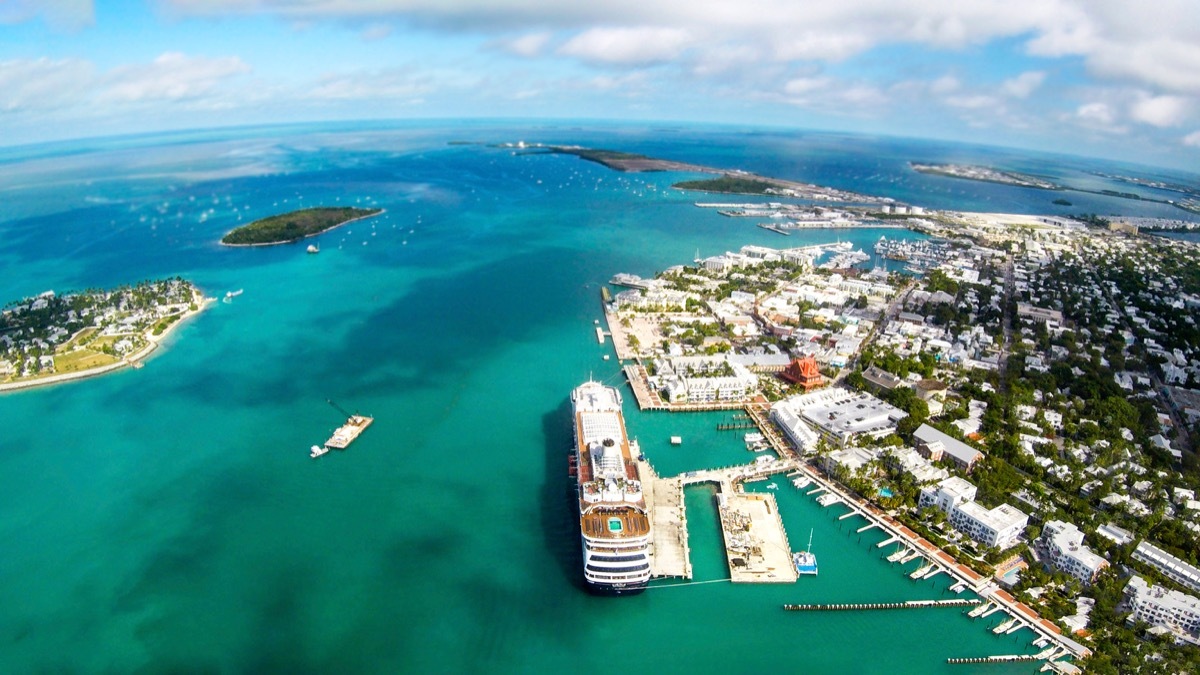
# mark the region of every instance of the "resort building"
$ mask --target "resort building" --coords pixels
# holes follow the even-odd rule
[[[1180,592],[1151,585],[1139,576],[1134,575],[1127,585],[1125,590],[1132,612],[1129,620],[1140,620],[1155,626],[1167,628],[1185,641],[1195,644],[1200,635],[1200,599]]]
[[[1002,504],[990,510],[986,509],[974,501],[977,490],[975,486],[960,477],[950,477],[934,485],[923,488],[919,497],[918,507],[935,506],[947,514],[950,525],[980,544],[1005,549],[1015,544],[1028,522],[1028,515],[1008,504]]]
[[[1180,559],[1142,540],[1135,549],[1132,555],[1134,560],[1148,565],[1173,581],[1195,591],[1200,591],[1200,570]]]
[[[1044,559],[1055,567],[1079,579],[1085,584],[1092,584],[1100,570],[1109,566],[1107,561],[1083,545],[1084,534],[1074,524],[1056,520],[1051,520],[1046,523],[1039,538],[1035,542],[1035,549]]]
[[[949,477],[949,472],[945,469],[934,465],[914,449],[910,448],[893,448],[884,456],[888,464],[893,468],[901,470],[911,475],[918,486],[943,480]]]
[[[925,457],[931,461],[939,461],[945,458],[949,459],[964,472],[969,473],[977,462],[983,459],[983,453],[968,445],[926,424],[922,424],[913,434],[914,443],[918,451]]]
[[[866,393],[839,388],[821,390],[792,397],[773,405],[773,418],[779,418],[774,413],[775,408],[784,408],[790,412],[784,417],[801,419],[838,443],[843,444],[859,434],[879,438],[895,430],[897,421],[907,417],[907,413]]]
[[[654,383],[662,393],[665,400],[672,403],[709,403],[723,401],[737,401],[749,398],[757,390],[758,378],[745,365],[730,360],[726,357],[681,356],[664,358],[655,361]]]

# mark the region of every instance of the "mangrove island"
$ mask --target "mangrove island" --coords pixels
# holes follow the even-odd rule
[[[232,246],[256,246],[289,243],[322,233],[350,222],[375,216],[383,212],[383,209],[375,208],[335,207],[313,207],[261,219],[228,232],[221,240],[222,244]]]

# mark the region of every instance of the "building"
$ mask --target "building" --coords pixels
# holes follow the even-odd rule
[[[889,372],[883,370],[875,366],[870,366],[862,372],[863,378],[874,391],[889,391],[902,384],[903,380],[897,376]]]
[[[1053,323],[1061,325],[1064,319],[1063,315],[1061,311],[1038,307],[1022,303],[1018,303],[1018,317],[1028,319],[1040,323]]]
[[[1008,504],[1002,504],[990,510],[975,502],[976,487],[960,477],[951,477],[922,489],[918,504],[920,508],[935,506],[947,514],[951,527],[983,545],[1006,549],[1016,543],[1028,522],[1028,515]]]
[[[1142,540],[1137,546],[1131,557],[1136,561],[1141,562],[1155,569],[1171,580],[1195,591],[1200,591],[1200,570],[1180,559]]]
[[[982,460],[984,456],[982,452],[926,424],[922,424],[913,434],[914,443],[918,451],[925,457],[931,461],[939,461],[946,457],[965,472],[970,473],[975,464]]]
[[[1161,586],[1152,586],[1139,576],[1134,575],[1127,585],[1125,590],[1132,612],[1130,619],[1140,620],[1150,624],[1167,628],[1177,635],[1193,643],[1200,637],[1200,599],[1177,591],[1165,589]]]
[[[914,449],[910,448],[892,448],[885,456],[889,465],[893,468],[909,473],[917,484],[922,485],[943,480],[949,477],[949,472],[945,469],[934,465]]]
[[[656,373],[651,382],[661,393],[666,401],[673,403],[708,403],[746,400],[757,390],[757,377],[744,364],[730,360],[726,354],[718,357],[698,356],[682,356],[657,359],[654,363]]]
[[[898,421],[907,417],[907,413],[869,394],[840,388],[816,391],[791,397],[774,405],[772,411],[776,408],[789,408],[794,417],[801,419],[838,443],[844,443],[859,434],[874,437],[881,437],[893,432]]]
[[[813,356],[808,356],[801,359],[795,359],[790,364],[780,375],[782,379],[803,388],[807,392],[824,385],[825,381]]]
[[[1100,570],[1109,566],[1107,561],[1083,545],[1084,534],[1074,524],[1056,520],[1051,520],[1046,523],[1039,538],[1035,542],[1035,550],[1048,562],[1055,567],[1079,579],[1085,584],[1092,584]]]

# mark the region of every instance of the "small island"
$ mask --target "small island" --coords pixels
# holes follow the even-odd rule
[[[77,293],[58,295],[51,291],[8,304],[0,315],[0,392],[56,383],[103,374],[129,366],[140,367],[142,362],[181,321],[200,312],[213,301],[191,283],[177,278],[143,282],[110,290],[93,289]]]
[[[221,240],[221,244],[229,246],[260,246],[290,243],[319,234],[348,223],[378,215],[384,211],[378,208],[332,207],[314,207],[268,217],[234,229],[226,234]]]

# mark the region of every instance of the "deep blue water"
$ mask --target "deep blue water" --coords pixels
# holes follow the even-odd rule
[[[956,612],[785,616],[778,605],[803,599],[861,601],[944,596],[945,578],[917,584],[884,561],[874,538],[785,484],[778,497],[792,540],[813,527],[822,576],[786,588],[714,584],[663,588],[618,601],[589,598],[579,587],[577,534],[567,498],[568,392],[589,375],[619,383],[618,365],[593,338],[601,285],[617,271],[644,274],[750,243],[793,246],[829,241],[832,231],[780,236],[691,205],[696,196],[667,189],[679,174],[623,175],[570,156],[531,154],[448,141],[568,143],[619,149],[815,182],[939,208],[1058,213],[1053,193],[919,175],[906,161],[971,161],[1094,184],[1087,162],[915,141],[823,134],[625,126],[497,126],[474,124],[308,126],[197,132],[0,149],[0,301],[181,274],[213,296],[245,290],[187,323],[142,370],[0,397],[0,603],[0,671],[109,671],[332,672],[598,670],[610,660],[665,672],[799,668],[815,672],[985,672],[943,663],[946,657],[1034,651],[1027,631],[1000,638]],[[662,474],[749,460],[738,435],[714,431],[717,418],[630,412],[629,427]],[[379,205],[387,214],[322,235],[320,256],[305,255],[302,246],[228,250],[215,243],[227,229],[273,213],[318,204]],[[693,489],[687,500],[698,580],[725,577],[711,494]],[[306,452],[342,420],[325,399],[375,415],[377,422],[350,450],[312,461]],[[1150,215],[1161,209],[1141,203],[1071,195],[1079,210]],[[868,247],[881,232],[855,230],[839,235]],[[987,666],[987,674],[1028,669]]]

